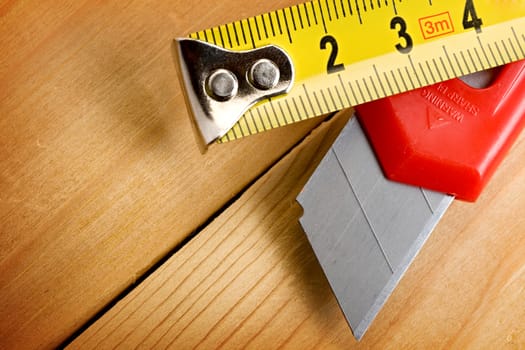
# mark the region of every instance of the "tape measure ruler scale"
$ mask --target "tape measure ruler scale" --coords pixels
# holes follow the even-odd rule
[[[316,0],[190,34],[191,41],[204,42],[241,54],[245,50],[261,49],[269,45],[281,49],[289,58],[294,71],[290,89],[267,95],[263,94],[243,105],[244,115],[208,116],[209,122],[220,124],[222,118],[228,118],[228,129],[224,125],[211,136],[205,137],[206,144],[216,139],[228,141],[302,120],[460,76],[498,66],[525,58],[525,2],[513,0],[495,2],[488,0],[430,0],[426,1],[402,0]],[[174,53],[183,74],[196,74],[197,63],[185,61],[190,57],[192,61],[196,56],[183,40],[174,41]],[[199,100],[188,98],[198,128],[203,134],[203,128],[197,115]],[[202,87],[192,85],[189,78],[185,80],[187,93]],[[236,79],[242,84],[245,79],[241,71]],[[209,51],[209,47],[204,47],[199,54]],[[253,102],[264,100],[251,108]],[[200,75],[210,73],[197,70]]]
[[[301,223],[356,338],[361,338],[454,198],[446,193],[453,193],[464,199],[474,200],[525,124],[525,106],[523,96],[525,77],[525,62],[517,62],[499,71],[491,87],[477,91],[455,80],[421,89],[417,88],[518,60],[524,57],[523,6],[509,1],[509,8],[497,9],[486,2],[468,0],[462,5],[434,1],[416,5],[405,2],[315,1],[193,34],[194,40],[179,40],[175,52],[189,93],[187,97],[198,129],[207,143],[225,134],[221,141],[226,141],[365,102],[358,110],[385,171],[397,173],[401,169],[404,182],[410,182],[415,169],[431,167],[434,180],[429,182],[428,172],[419,175],[414,184],[441,190],[446,177],[445,193],[391,182],[385,178],[360,125],[355,118],[347,125],[298,198],[305,211]],[[392,149],[408,149],[436,138],[455,145],[465,143],[464,152],[453,152],[445,156],[441,141],[430,146],[430,153],[404,163],[405,151],[392,155]],[[348,18],[357,20],[349,32],[358,34],[368,22],[372,26],[357,35],[355,60],[341,54],[339,36],[348,39],[339,24]],[[388,38],[379,26],[390,18],[389,27],[398,37]],[[362,34],[368,30],[377,43],[372,49]],[[409,29],[416,18],[421,32],[415,36]],[[277,37],[284,41],[274,46],[264,41]],[[479,15],[489,9],[498,15],[492,18]],[[442,12],[421,17],[421,13],[430,9]],[[455,17],[460,18],[461,31],[457,31]],[[231,48],[244,51],[224,51],[219,46]],[[238,120],[242,112],[260,100]],[[296,56],[308,58],[297,64]],[[211,41],[214,45],[202,44],[201,39]],[[395,94],[390,100],[381,98]],[[318,41],[317,52],[312,44]],[[302,32],[308,30],[312,39]]]

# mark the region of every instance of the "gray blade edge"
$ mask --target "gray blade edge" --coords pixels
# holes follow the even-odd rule
[[[386,302],[413,261],[436,226],[439,222],[454,199],[454,196],[446,196],[439,206],[436,210],[434,215],[428,220],[426,225],[421,232],[408,251],[401,264],[401,268],[397,270],[381,292],[372,306],[366,315],[353,332],[357,340],[361,339],[383,306]]]
[[[452,201],[454,197],[392,182],[385,179],[369,144],[356,118],[352,118],[343,130],[314,173],[297,199],[304,209],[304,214],[300,221],[343,312],[356,338],[360,340]]]

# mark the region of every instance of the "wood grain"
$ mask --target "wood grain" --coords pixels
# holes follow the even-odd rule
[[[39,2],[7,1],[0,5],[0,196],[0,348],[37,348],[57,346],[163,256],[181,242],[306,135],[321,121],[309,121],[211,149],[204,156],[198,152],[170,52],[171,40],[195,30],[287,5],[290,1],[268,1],[248,7],[238,0],[220,2],[204,1],[193,7],[182,1],[43,1]]]
[[[318,159],[320,151],[329,143],[336,120],[323,125],[251,187],[243,196],[131,293],[71,344],[71,348],[146,348],[207,349],[211,348],[240,349],[280,348],[299,349],[522,349],[525,343],[523,321],[525,317],[525,223],[524,169],[525,138],[523,134],[477,204],[455,202],[427,243],[362,341],[357,343],[352,336],[297,220],[302,211],[294,199]]]
[[[145,348],[160,348],[169,347],[178,349],[197,348],[264,348],[288,344],[293,347],[300,342],[310,344],[323,340],[316,337],[321,331],[328,340],[350,338],[348,327],[331,327],[344,322],[327,286],[326,281],[309,247],[298,221],[302,210],[294,199],[349,117],[348,111],[322,125],[309,137],[266,174],[237,201],[171,258],[159,269],[83,334],[72,344],[71,348],[133,348],[137,346]]]

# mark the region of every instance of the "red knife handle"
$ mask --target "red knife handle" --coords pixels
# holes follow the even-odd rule
[[[385,174],[389,179],[455,195],[457,198],[469,201],[475,201],[518,136],[525,125],[525,59],[502,67],[488,88],[479,89],[471,87],[458,78],[361,105],[356,108],[358,116],[370,140]]]

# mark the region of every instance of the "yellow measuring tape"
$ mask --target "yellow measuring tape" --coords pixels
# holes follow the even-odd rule
[[[194,33],[189,37],[234,50],[246,50],[273,44],[285,50],[292,59],[295,70],[295,80],[291,91],[286,95],[258,103],[247,111],[239,121],[220,141],[228,141],[370,101],[519,60],[525,58],[525,0],[316,0]]]

